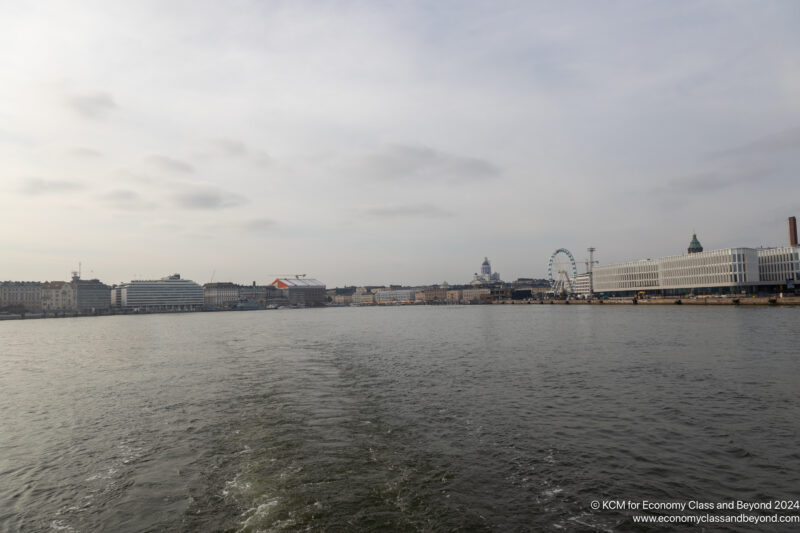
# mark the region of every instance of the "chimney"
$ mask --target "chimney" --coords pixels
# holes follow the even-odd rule
[[[798,246],[798,238],[796,218],[792,216],[788,218],[789,238],[789,242],[790,246]]]

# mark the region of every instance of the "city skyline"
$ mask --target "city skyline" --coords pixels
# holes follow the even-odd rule
[[[67,5],[44,2],[0,5],[0,209],[5,213],[0,278],[65,281],[81,261],[84,275],[110,283],[164,277],[176,271],[195,282],[269,280],[281,274],[304,273],[334,285],[467,283],[485,255],[505,278],[545,277],[548,256],[558,247],[570,248],[580,266],[592,245],[601,264],[683,253],[695,230],[706,249],[786,245],[785,217],[800,213],[795,184],[800,163],[800,66],[799,6],[791,2],[650,4],[445,3],[361,4],[281,3],[187,4],[78,2]]]

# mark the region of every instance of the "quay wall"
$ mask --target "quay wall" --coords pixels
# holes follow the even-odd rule
[[[753,297],[731,298],[658,298],[646,299],[624,298],[611,298],[603,300],[598,299],[590,300],[580,300],[522,301],[515,301],[495,302],[495,304],[505,304],[524,305],[528,304],[539,305],[658,305],[731,305],[754,306],[789,305],[800,305],[800,296],[786,296],[784,297]]]

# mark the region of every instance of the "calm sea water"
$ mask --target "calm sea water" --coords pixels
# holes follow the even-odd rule
[[[450,531],[637,530],[626,511],[592,511],[591,500],[620,499],[679,501],[763,500],[800,497],[800,309],[546,306],[444,306],[183,314],[0,322],[0,528],[10,531],[354,531]]]

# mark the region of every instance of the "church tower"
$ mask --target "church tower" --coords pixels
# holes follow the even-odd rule
[[[694,233],[688,249],[689,254],[701,252],[704,250],[702,246],[697,238],[696,233]]]

